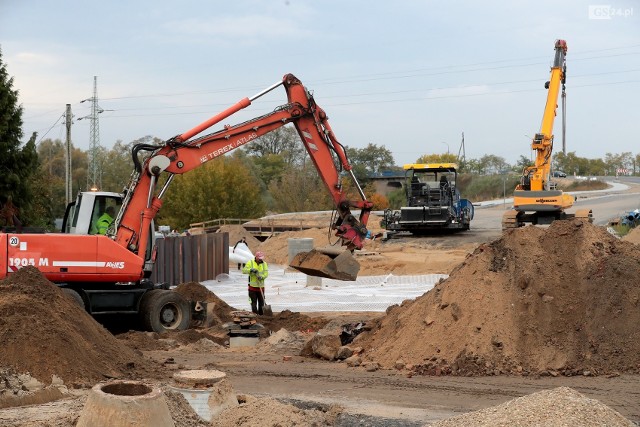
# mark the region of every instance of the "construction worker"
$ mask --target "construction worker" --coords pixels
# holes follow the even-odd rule
[[[113,206],[108,206],[102,216],[98,219],[97,224],[97,234],[106,235],[107,230],[114,220],[115,210]]]
[[[264,281],[268,276],[268,266],[264,258],[265,256],[263,252],[257,251],[255,255],[254,259],[248,261],[242,269],[243,274],[248,274],[248,289],[249,297],[251,302],[252,312],[263,316],[264,298]]]
[[[247,242],[245,237],[243,237],[237,242],[236,242],[232,250],[233,253],[235,253],[237,247],[240,246],[241,251],[242,250],[249,250]],[[245,265],[242,263],[238,263],[237,265],[237,269],[240,270]]]

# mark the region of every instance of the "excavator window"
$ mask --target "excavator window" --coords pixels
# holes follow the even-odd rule
[[[91,226],[88,234],[104,234],[104,230],[100,228],[98,223],[101,217],[106,214],[110,216],[112,222],[117,215],[120,209],[122,203],[122,199],[111,196],[101,195],[97,195],[95,198],[94,204],[91,216]]]

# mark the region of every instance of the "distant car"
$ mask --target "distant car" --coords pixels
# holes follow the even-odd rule
[[[553,177],[562,178],[566,178],[567,176],[567,174],[561,171],[554,171],[553,173]]]

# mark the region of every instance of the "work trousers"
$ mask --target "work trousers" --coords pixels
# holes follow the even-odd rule
[[[251,301],[252,312],[263,316],[264,298],[262,292],[249,290],[249,297]]]

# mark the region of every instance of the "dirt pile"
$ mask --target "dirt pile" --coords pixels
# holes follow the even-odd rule
[[[386,315],[375,324],[372,331],[360,335],[354,342],[365,348],[367,357],[387,367],[406,366],[424,374],[487,375],[506,373],[528,375],[595,375],[622,372],[638,372],[640,368],[640,311],[638,307],[640,299],[640,248],[630,243],[620,241],[601,228],[578,220],[555,222],[547,228],[530,226],[509,231],[502,238],[481,246],[451,273],[449,278],[418,299],[389,308]]]
[[[291,332],[303,332],[305,333],[316,332],[323,328],[330,320],[320,317],[314,317],[288,310],[284,310],[271,316],[260,316],[258,320],[265,328],[265,329],[271,333],[278,332],[281,328]]]
[[[177,286],[174,290],[190,301],[204,301],[208,303],[208,310],[211,310],[210,305],[214,305],[212,311],[215,321],[211,324],[217,324],[232,321],[233,317],[229,314],[237,309],[232,307],[214,293],[198,282],[187,282]]]
[[[640,244],[640,227],[635,227],[626,235],[621,239],[635,244]]]
[[[594,426],[623,427],[633,427],[634,423],[624,418],[621,414],[596,400],[588,398],[573,389],[566,387],[560,387],[552,390],[545,390],[526,396],[514,399],[500,405],[443,420],[429,425],[429,427],[509,427],[513,426],[528,427],[544,426],[549,427],[579,426],[584,427]]]
[[[220,427],[238,426],[249,427],[278,426],[333,426],[342,409],[338,407],[332,407],[325,412],[314,409],[301,409],[289,404],[283,403],[271,398],[263,398],[257,399],[251,396],[240,396],[239,401],[244,400],[239,406],[225,410],[211,421],[211,426]]]
[[[340,247],[339,240],[329,229],[330,212],[325,214],[318,214],[322,216],[318,221],[308,220],[304,224],[318,224],[318,227],[297,231],[287,231],[273,236],[258,245],[257,249],[266,253],[267,262],[282,265],[288,265],[288,238],[314,238],[314,247],[323,247],[338,242],[336,246]],[[371,214],[368,223],[370,231],[375,234],[381,231],[380,225],[380,217]],[[249,247],[254,251],[254,247],[249,243]],[[374,242],[367,242],[368,246]]]
[[[222,225],[216,232],[220,233],[225,232],[229,233],[229,245],[232,247],[239,241],[243,238],[245,238],[247,245],[251,251],[255,253],[256,249],[261,242],[257,239],[248,231],[241,225]]]
[[[0,340],[2,347],[0,354],[0,367],[10,367],[19,372],[28,372],[35,378],[48,384],[54,374],[63,379],[66,384],[90,385],[94,382],[108,378],[135,378],[152,375],[153,367],[150,362],[119,341],[99,324],[75,302],[47,279],[34,267],[26,267],[0,281]]]

